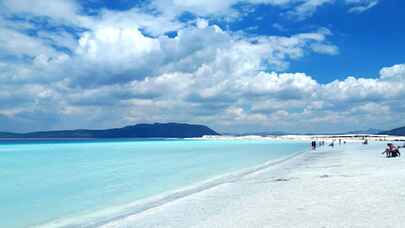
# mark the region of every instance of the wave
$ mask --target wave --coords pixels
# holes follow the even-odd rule
[[[150,197],[132,202],[123,206],[119,206],[101,210],[90,214],[68,218],[64,218],[52,221],[48,223],[36,226],[41,228],[56,227],[68,228],[73,227],[96,227],[118,220],[140,213],[153,208],[161,206],[168,203],[218,186],[227,183],[236,181],[248,175],[253,174],[289,160],[305,152],[303,151],[275,160],[271,160],[256,166],[242,169],[238,171],[229,173],[206,180],[190,186],[181,188],[176,190],[163,193]]]

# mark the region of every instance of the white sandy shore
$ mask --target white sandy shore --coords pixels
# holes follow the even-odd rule
[[[283,135],[279,136],[275,135],[263,136],[254,135],[240,136],[222,135],[216,136],[204,136],[199,139],[206,140],[280,140],[309,141],[315,140],[318,141],[333,141],[333,140],[337,141],[339,140],[349,142],[356,142],[363,141],[366,139],[370,141],[405,141],[405,136],[380,135],[360,134],[347,134],[345,135]]]
[[[251,174],[231,183],[227,183],[148,210],[104,225],[104,227],[171,227],[175,228],[192,227],[320,227],[405,227],[405,192],[405,158],[385,158],[380,153],[384,148],[384,144],[371,143],[370,145],[350,144],[338,147],[333,151],[318,151],[303,154],[279,165],[269,168],[258,173]]]

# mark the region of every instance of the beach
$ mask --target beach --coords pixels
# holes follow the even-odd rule
[[[345,145],[338,145],[333,149],[324,147],[314,151],[303,153],[284,162],[213,187],[144,211],[104,224],[103,227],[225,227],[405,227],[405,217],[401,214],[405,209],[405,160],[401,158],[385,158],[381,153],[385,147],[384,142],[372,142],[368,145],[363,145],[359,142],[352,142]]]

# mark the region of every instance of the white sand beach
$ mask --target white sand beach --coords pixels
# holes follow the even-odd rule
[[[370,142],[369,146],[358,143],[350,143],[337,147],[333,150],[323,148],[317,151],[304,153],[285,162],[246,176],[230,183],[225,183],[209,189],[121,219],[102,225],[106,227],[173,227],[177,228],[188,227],[359,227],[405,227],[405,218],[402,214],[405,210],[405,158],[385,158],[381,153],[385,147],[385,143]]]

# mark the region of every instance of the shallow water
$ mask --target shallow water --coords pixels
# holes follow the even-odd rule
[[[23,227],[46,224],[69,217],[73,218],[122,205],[195,184],[208,179],[284,157],[307,150],[307,143],[299,142],[265,141],[216,141],[194,140],[127,140],[99,141],[72,141],[68,142],[44,141],[6,141],[0,142],[0,178],[1,182],[0,207],[1,220],[0,227]]]

